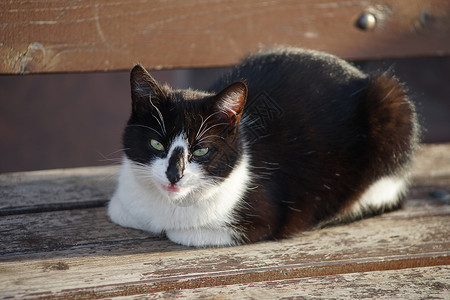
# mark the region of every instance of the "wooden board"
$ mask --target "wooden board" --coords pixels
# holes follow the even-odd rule
[[[138,61],[152,69],[169,68],[224,66],[235,64],[250,51],[277,45],[288,45],[306,47],[330,52],[345,58],[364,59],[432,55],[448,55],[450,51],[450,2],[446,0],[365,0],[351,1],[347,0],[257,1],[252,0],[238,1],[231,0],[213,1],[148,1],[133,0],[127,1],[114,1],[102,0],[83,2],[60,0],[40,2],[19,0],[0,2],[0,73],[25,73],[110,70],[128,69]],[[376,17],[376,27],[371,30],[361,30],[355,25],[363,13],[370,13]]]
[[[0,296],[55,299],[117,297],[139,298],[145,294],[150,297],[210,297],[224,294],[223,298],[252,298],[262,294],[268,296],[304,297],[317,296],[356,297],[358,291],[376,299],[393,297],[404,298],[436,297],[446,298],[448,294],[450,255],[450,202],[445,193],[450,192],[450,145],[432,145],[423,147],[413,170],[415,184],[402,209],[379,216],[347,224],[302,233],[290,239],[235,247],[212,249],[196,249],[173,244],[164,237],[117,226],[107,219],[105,207],[76,207],[44,211],[11,213],[0,217]],[[97,183],[102,197],[108,194],[109,186],[105,191],[100,179],[115,169],[92,168],[82,169],[6,174],[0,177],[3,186],[17,186],[8,194],[16,197],[22,190],[25,206],[44,205],[46,200],[34,189],[39,181],[44,192],[47,186],[57,195],[65,195],[57,191],[57,185],[64,191],[70,186],[76,191],[76,182],[82,187],[88,183],[93,185],[88,190],[93,192]],[[20,188],[21,184],[31,187],[32,194],[26,194],[26,188]],[[75,203],[71,196],[60,200]],[[432,193],[437,190],[442,191],[441,198]],[[87,193],[87,198],[96,195]]]
[[[14,229],[6,225],[2,231],[2,245],[15,250],[16,244],[12,238],[23,243],[24,248],[28,245],[22,240],[22,236],[39,239],[41,244],[32,251],[8,253],[0,258],[0,289],[5,296],[31,296],[36,295],[66,297],[73,295],[88,297],[101,297],[223,285],[362,272],[390,270],[445,265],[450,265],[450,242],[448,230],[450,226],[450,211],[438,205],[429,215],[415,216],[403,215],[401,211],[347,225],[328,228],[304,233],[295,238],[230,248],[210,249],[197,249],[174,245],[162,238],[150,239],[136,239],[135,231],[130,231],[127,244],[126,229],[118,233],[116,225],[108,224],[97,229],[96,224],[104,225],[104,215],[84,209],[87,217],[83,220],[67,217],[65,223],[52,221],[46,213],[38,217],[26,228]],[[34,225],[43,222],[43,227]],[[9,237],[5,238],[6,231]]]
[[[43,211],[67,209],[73,207],[82,208],[81,204],[91,207],[101,207],[110,198],[114,190],[117,178],[118,170],[117,166],[105,167],[81,168],[11,173],[0,174],[0,215],[7,215]],[[428,182],[434,185],[441,183],[447,184],[447,176],[450,172],[450,144],[429,144],[422,147],[418,154],[412,170],[412,174],[416,188],[416,193],[420,190],[419,186],[426,187]],[[422,198],[428,196],[422,194]]]
[[[115,252],[122,253],[117,247],[122,244],[127,245],[131,243],[140,244],[147,241],[155,245],[161,242],[157,249],[167,247],[166,239],[140,231],[127,229],[114,225],[107,219],[105,208],[97,208],[66,210],[42,213],[3,216],[1,220],[2,232],[7,234],[0,235],[0,244],[4,245],[0,250],[0,257],[13,257],[17,255],[37,253],[41,256],[43,252],[72,249],[74,244],[78,248],[88,249],[94,247],[112,245],[115,249],[105,250],[110,254]],[[374,218],[375,223],[371,223],[371,219],[363,221],[362,226],[358,223],[337,227],[345,230],[351,228],[359,230],[361,235],[360,239],[363,240],[366,234],[372,233],[373,229],[364,229],[366,225],[384,223],[397,229],[386,229],[393,232],[408,231],[408,219],[423,219],[422,229],[429,225],[428,231],[436,231],[434,237],[440,234],[445,247],[447,242],[444,238],[447,232],[443,226],[449,221],[447,217],[450,213],[450,206],[444,200],[428,198],[410,198],[405,204],[404,209]],[[300,234],[300,239],[304,240],[309,233]],[[139,247],[144,253],[153,250]],[[337,239],[344,239],[345,235],[340,236],[337,232]],[[379,234],[389,235],[383,230]],[[314,233],[313,238],[321,237]],[[185,247],[176,247],[177,251]],[[329,229],[323,230],[325,235]]]
[[[105,205],[108,200],[111,196],[114,190],[116,182],[118,169],[117,167],[96,167],[94,168],[81,168],[77,169],[10,173],[0,174],[0,216],[4,215],[19,214],[76,208],[97,207]]]
[[[450,143],[442,144],[433,144],[423,145],[419,151],[413,165],[412,172],[413,181],[416,185],[420,184],[422,185],[428,183],[435,184],[441,182],[445,185],[446,179],[450,173]]]
[[[450,299],[450,267],[446,266],[439,267],[415,268],[406,270],[348,274],[273,281],[202,288],[166,291],[149,294],[114,298],[117,299],[217,299],[334,299],[406,299],[410,300],[417,299]]]

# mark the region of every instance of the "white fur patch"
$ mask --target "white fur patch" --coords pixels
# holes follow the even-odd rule
[[[195,228],[197,229],[174,230],[170,230],[166,232],[167,236],[171,241],[188,246],[206,247],[207,246],[224,246],[228,245],[230,246],[235,244],[233,237],[228,230],[213,229],[205,228]]]
[[[200,166],[195,163],[188,163],[183,176],[179,182],[180,192],[176,193],[166,191],[159,186],[166,183],[165,173],[168,163],[165,159],[157,159],[148,167],[137,165],[124,156],[116,191],[109,204],[108,213],[112,221],[124,227],[130,227],[156,233],[166,232],[169,239],[177,243],[190,246],[213,246],[232,245],[236,243],[237,234],[229,225],[233,220],[233,211],[241,200],[249,184],[250,178],[247,155],[243,155],[242,159],[227,178],[220,184],[215,183],[209,179]],[[183,144],[182,139],[174,141],[169,152],[175,147]]]
[[[397,205],[403,194],[406,190],[407,186],[405,179],[396,177],[385,177],[380,179],[370,186],[362,196],[358,202],[351,207],[347,214],[353,217],[357,217],[362,215],[366,212],[373,210],[378,211],[376,210],[390,209]]]

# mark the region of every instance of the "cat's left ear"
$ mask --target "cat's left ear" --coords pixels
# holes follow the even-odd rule
[[[215,99],[216,99],[215,105],[218,110],[223,113],[222,116],[225,116],[226,120],[231,124],[237,125],[239,123],[247,98],[248,89],[246,84],[241,81],[232,84],[226,88],[216,95]]]

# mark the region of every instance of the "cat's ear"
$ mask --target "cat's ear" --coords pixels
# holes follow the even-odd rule
[[[244,82],[237,82],[232,84],[226,88],[216,95],[215,100],[216,109],[223,113],[220,115],[225,117],[227,122],[237,125],[239,122],[247,99],[247,95],[248,91],[247,86]]]
[[[166,97],[166,95],[164,91],[161,87],[156,81],[142,66],[138,64],[132,70],[130,76],[130,80],[132,99],[132,103],[133,111],[135,111],[141,107],[151,107],[148,105],[155,105],[162,99]]]

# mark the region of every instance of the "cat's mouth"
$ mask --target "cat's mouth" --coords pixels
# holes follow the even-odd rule
[[[172,184],[163,184],[162,183],[161,188],[167,193],[165,194],[168,198],[174,205],[182,207],[186,207],[192,205],[192,199],[188,198],[186,198],[186,196],[189,192],[190,189],[186,187],[183,187]]]
[[[171,184],[167,185],[162,185],[162,188],[167,191],[173,193],[177,193],[181,191],[181,188],[174,185],[174,184]]]

